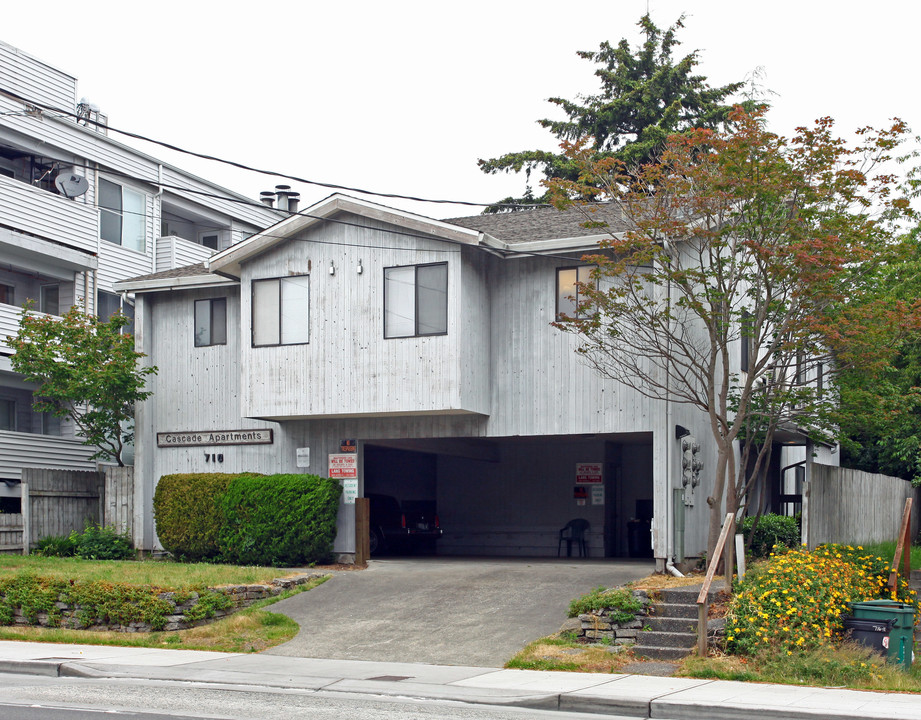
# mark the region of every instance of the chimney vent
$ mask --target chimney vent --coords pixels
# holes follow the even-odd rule
[[[262,191],[259,198],[262,203],[269,207],[273,207],[275,198],[275,193],[270,191]]]

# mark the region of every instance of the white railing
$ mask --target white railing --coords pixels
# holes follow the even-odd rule
[[[72,200],[4,176],[0,176],[0,224],[18,230],[86,252],[96,254],[98,238],[98,213],[94,207],[83,203],[80,199]]]
[[[203,262],[216,251],[202,245],[177,236],[165,236],[157,239],[156,246],[156,273],[187,265]]]
[[[22,308],[10,305],[0,304],[0,353],[7,354],[13,354],[7,342],[8,336],[16,335],[19,329],[22,312]],[[40,315],[41,313],[30,311],[30,315]]]

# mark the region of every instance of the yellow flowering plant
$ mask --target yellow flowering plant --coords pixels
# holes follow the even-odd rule
[[[889,567],[885,560],[863,552],[863,548],[843,545],[823,545],[812,551],[801,549],[772,555],[764,568],[746,578],[732,599],[726,619],[726,650],[732,654],[751,654],[770,648],[789,652],[819,646],[838,639],[842,625],[841,617],[851,612],[848,603],[884,598],[906,602],[918,609],[916,593],[909,589],[907,581],[900,579],[897,590],[891,593],[887,586]]]

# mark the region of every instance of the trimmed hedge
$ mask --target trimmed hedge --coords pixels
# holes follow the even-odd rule
[[[751,555],[755,558],[766,558],[770,556],[775,545],[790,549],[798,547],[801,542],[801,538],[799,519],[795,517],[784,516],[770,513],[762,515],[755,526],[755,517],[744,517],[740,523],[740,529],[747,543],[754,526],[754,535],[750,547]]]
[[[280,566],[321,560],[330,557],[336,533],[336,522],[342,486],[338,481],[311,475],[297,475],[291,474],[241,479],[231,483],[221,502],[226,521],[221,531],[219,541],[222,559],[229,563]]]
[[[220,499],[226,492],[231,481],[238,477],[251,477],[247,474],[203,473],[165,475],[161,478],[155,490],[153,505],[157,534],[163,547],[177,558],[196,560],[217,558],[219,551],[218,538],[224,519]]]
[[[178,558],[194,560],[218,560],[235,564],[270,565],[295,565],[323,560],[330,556],[335,535],[341,485],[336,481],[311,475],[214,474],[181,474],[162,476],[155,493],[154,505],[157,533],[165,549]]]

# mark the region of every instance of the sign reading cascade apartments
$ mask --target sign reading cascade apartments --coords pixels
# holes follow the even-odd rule
[[[247,430],[222,430],[195,432],[157,432],[157,447],[180,447],[230,445],[248,445],[273,444],[273,429],[249,429]]]

